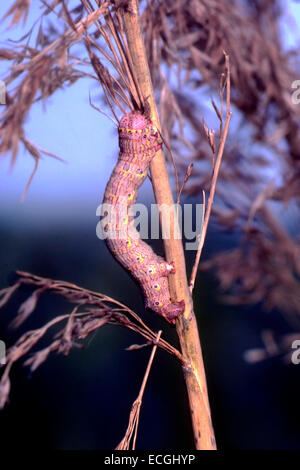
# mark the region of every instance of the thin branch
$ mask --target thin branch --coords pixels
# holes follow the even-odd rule
[[[118,127],[118,122],[114,120],[111,116],[92,103],[92,101],[91,96],[89,91],[89,102],[92,108],[96,110],[100,113],[102,114],[111,120],[116,127]]]
[[[201,255],[206,235],[215,193],[218,176],[223,155],[225,143],[227,138],[231,116],[230,105],[230,67],[228,54],[224,51],[226,72],[226,118],[224,128],[220,137],[220,142],[217,156],[213,171],[211,186],[210,192],[205,213],[204,221],[201,232],[199,236],[199,244],[190,280],[189,285],[190,291],[192,294],[194,287]],[[222,119],[222,115],[216,111],[221,122]],[[222,125],[220,122],[220,128],[222,131]],[[221,105],[222,103],[222,93],[221,95]]]
[[[125,77],[127,77],[129,81],[129,85],[126,86],[129,90],[138,108],[141,109],[143,104],[140,99],[140,97],[137,92],[137,88],[134,82],[134,78],[133,78],[130,66],[125,52],[124,47],[119,37],[113,20],[110,14],[106,18],[106,22],[108,26],[118,48],[121,59],[121,63],[125,69]]]
[[[140,413],[143,397],[145,389],[152,365],[153,361],[162,332],[161,329],[156,336],[156,340],[151,353],[148,363],[141,386],[137,399],[134,402],[131,409],[128,426],[124,437],[121,441],[116,448],[116,450],[129,450],[131,441],[132,443],[131,450],[135,450],[137,434],[139,422]]]
[[[187,168],[183,183],[182,184],[178,192],[177,199],[177,205],[181,204],[180,203],[181,195],[187,182],[192,174],[193,164],[192,162],[191,164],[189,164],[188,168]]]

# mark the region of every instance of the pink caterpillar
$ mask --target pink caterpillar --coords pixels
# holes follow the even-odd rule
[[[162,142],[157,131],[153,126],[151,121],[139,111],[134,111],[123,116],[120,122],[118,130],[120,151],[118,161],[109,180],[105,190],[103,204],[116,210],[108,210],[101,222],[103,229],[107,236],[106,240],[108,247],[115,257],[135,278],[141,284],[146,301],[146,306],[165,318],[169,323],[175,323],[175,319],[184,312],[184,301],[176,302],[171,302],[167,276],[175,271],[174,263],[169,264],[161,257],[155,254],[149,245],[142,241],[137,231],[130,222],[132,218],[128,212],[135,203],[139,188],[147,176],[149,165],[157,150],[161,148]]]

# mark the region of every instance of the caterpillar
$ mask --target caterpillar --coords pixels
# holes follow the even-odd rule
[[[164,259],[153,252],[152,248],[141,239],[138,232],[131,223],[133,218],[130,214],[130,208],[134,205],[137,198],[138,190],[147,176],[150,163],[157,151],[162,145],[162,141],[157,130],[153,126],[151,121],[141,111],[132,111],[121,118],[118,129],[120,151],[117,163],[106,186],[103,201],[103,207],[112,208],[103,214],[101,221],[102,228],[104,232],[107,246],[119,263],[128,270],[141,286],[145,299],[145,306],[163,317],[170,323],[175,323],[175,319],[184,312],[184,300],[177,302],[171,302],[167,276],[175,271],[174,263],[167,263]]]

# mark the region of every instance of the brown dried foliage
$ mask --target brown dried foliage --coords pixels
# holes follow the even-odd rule
[[[202,264],[202,268],[215,268],[221,287],[229,292],[227,300],[235,304],[264,302],[268,308],[281,308],[287,315],[297,317],[300,312],[299,285],[299,239],[291,235],[279,218],[286,207],[290,206],[299,218],[300,107],[292,103],[292,82],[299,77],[299,51],[284,51],[279,23],[283,7],[278,0],[233,1],[219,0],[163,1],[148,2],[143,14],[147,50],[153,81],[161,92],[160,105],[163,129],[177,159],[177,167],[184,174],[187,161],[194,164],[192,174],[184,188],[185,195],[201,198],[203,190],[210,191],[215,149],[219,136],[205,124],[202,117],[208,110],[196,100],[197,94],[204,97],[219,89],[218,79],[224,68],[223,49],[230,55],[232,113],[236,120],[231,126],[230,144],[226,146],[218,180],[215,204],[213,208],[214,220],[223,229],[236,231],[242,243],[235,251],[219,254],[208,262]],[[175,81],[173,88],[167,84],[161,68],[163,63]],[[183,123],[193,137],[187,142],[183,132]]]
[[[39,297],[43,292],[49,291],[63,296],[70,302],[75,305],[71,313],[55,317],[46,324],[36,330],[26,331],[7,352],[6,365],[0,381],[0,409],[6,404],[9,398],[10,384],[9,375],[13,364],[29,353],[54,325],[63,324],[62,328],[53,338],[52,342],[46,347],[33,353],[25,362],[33,371],[43,363],[53,351],[67,355],[73,347],[82,347],[82,341],[95,331],[107,324],[119,325],[132,330],[147,340],[146,345],[132,345],[128,350],[134,350],[147,346],[153,345],[154,343],[176,357],[179,361],[185,362],[180,352],[166,341],[157,337],[155,333],[146,325],[136,313],[121,303],[105,295],[87,290],[73,284],[44,278],[23,272],[17,272],[20,278],[16,284],[0,291],[0,307],[6,304],[17,289],[22,285],[29,285],[35,288],[33,294],[20,306],[17,317],[12,322],[13,327],[19,326],[31,315],[35,308]]]

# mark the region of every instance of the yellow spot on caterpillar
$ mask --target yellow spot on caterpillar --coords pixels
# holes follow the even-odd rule
[[[160,284],[156,283],[158,284],[156,284],[153,286],[155,290],[159,291],[161,288]]]
[[[134,196],[135,192],[131,192],[133,193],[128,194],[128,200],[132,200]]]
[[[150,140],[147,140],[146,142],[147,146],[150,146]]]
[[[121,168],[118,170],[122,172],[125,174],[129,174],[137,176],[139,178],[143,177],[147,175],[147,171],[141,173],[133,172],[129,170],[125,170]]]
[[[146,172],[138,173],[136,173],[136,176],[139,178],[141,178],[145,176],[146,174],[147,176],[147,170]]]
[[[141,263],[145,262],[144,261],[144,258],[143,258],[142,254],[138,254],[137,260]]]
[[[131,247],[132,246],[132,242],[130,238],[128,238],[127,241],[127,247]]]
[[[127,215],[123,222],[123,225],[127,225],[128,223],[128,215]]]
[[[150,265],[148,270],[149,274],[153,274],[152,275],[156,274],[156,267],[154,265]]]

